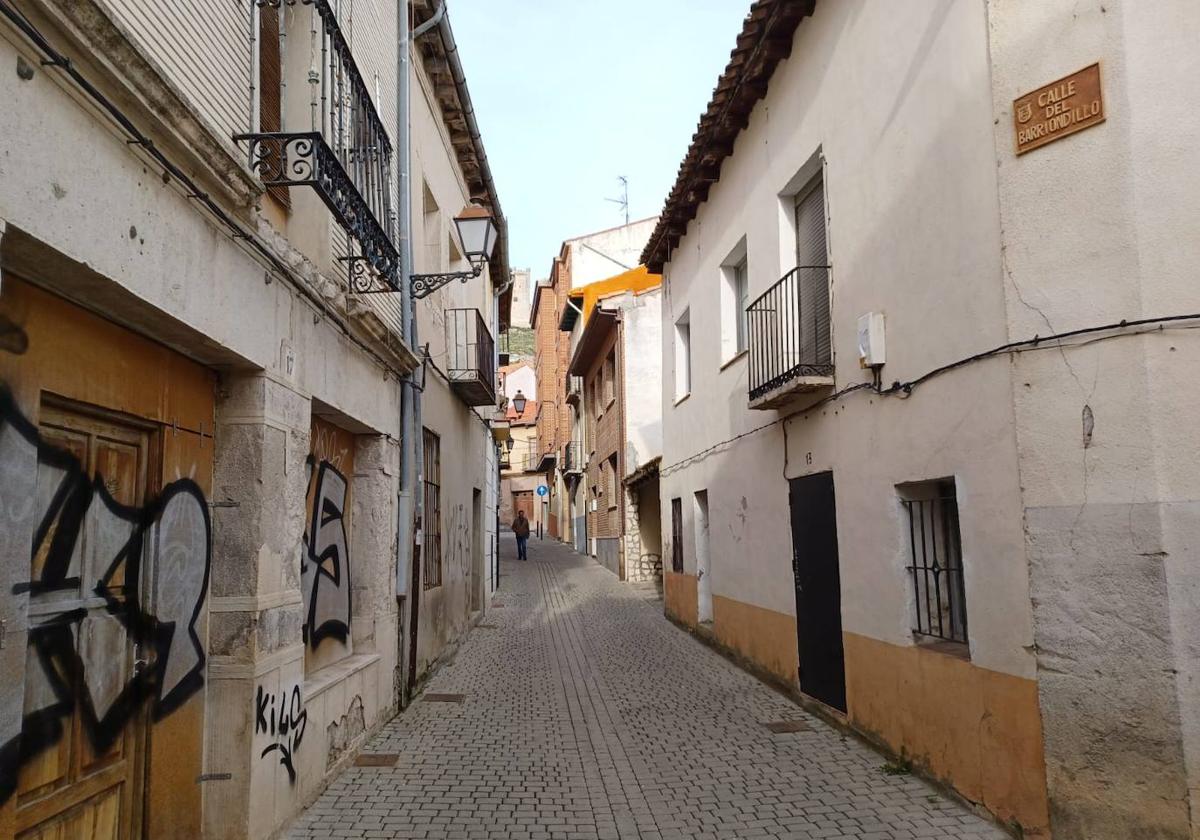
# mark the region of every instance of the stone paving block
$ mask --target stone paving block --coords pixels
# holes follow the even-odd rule
[[[428,693],[466,695],[462,704],[417,703],[387,724],[366,750],[399,755],[395,767],[382,771],[348,767],[290,829],[291,840],[343,837],[440,838],[447,840],[741,840],[754,837],[874,840],[1003,840],[1009,836],[914,777],[890,777],[881,772],[882,758],[863,744],[832,729],[666,621],[661,604],[558,543],[533,540],[529,563],[514,563],[514,544],[502,542],[502,598],[506,608],[487,615],[493,629],[470,635],[452,661],[428,681]],[[803,720],[809,731],[776,735],[763,725],[776,720]]]

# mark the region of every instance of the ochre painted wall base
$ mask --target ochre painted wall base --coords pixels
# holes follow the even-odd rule
[[[910,759],[924,772],[982,806],[1006,824],[1018,823],[1027,837],[1050,837],[1041,723],[1036,682],[979,667],[961,658],[918,645],[902,646],[844,632],[848,706],[847,724],[873,741]],[[697,582],[695,576],[664,571],[664,605],[667,616],[723,649],[760,676],[799,692],[797,631],[795,617],[716,595],[712,625],[697,626]]]

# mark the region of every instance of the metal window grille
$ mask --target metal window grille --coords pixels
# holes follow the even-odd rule
[[[440,493],[440,437],[426,428],[424,434],[424,490],[423,585],[426,590],[440,586],[442,582],[442,547]]]
[[[915,597],[915,632],[947,641],[968,643],[967,617],[959,519],[954,484],[938,484],[936,497],[903,500],[909,519],[909,533],[912,564],[908,566]]]
[[[682,533],[683,529],[682,518],[682,498],[675,498],[671,500],[672,520],[672,572],[683,573],[683,544]]]

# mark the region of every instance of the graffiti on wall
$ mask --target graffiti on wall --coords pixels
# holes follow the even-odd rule
[[[303,740],[307,724],[307,711],[304,706],[300,686],[294,685],[289,689],[278,692],[265,692],[262,686],[258,686],[255,703],[255,736],[266,736],[269,742],[261,751],[260,758],[265,758],[272,753],[277,753],[280,764],[287,770],[290,784],[295,784],[296,773],[293,759]]]
[[[471,542],[471,524],[465,505],[457,504],[450,513],[448,531],[446,538],[448,565],[451,569],[457,564],[464,577],[469,575],[471,570],[472,551]]]
[[[351,584],[350,561],[345,520],[348,484],[345,477],[331,461],[308,458],[310,497],[307,526],[303,539],[301,563],[301,585],[305,611],[304,638],[314,650],[325,638],[334,638],[344,643],[348,636],[351,618]]]
[[[43,439],[36,426],[20,412],[10,392],[0,385],[0,553],[9,558],[24,556],[37,577],[14,585],[11,592],[39,605],[29,621],[24,713],[20,733],[0,747],[0,803],[14,793],[17,767],[62,740],[65,725],[79,709],[88,739],[98,754],[109,750],[134,715],[149,701],[155,720],[170,714],[202,687],[206,652],[196,629],[207,591],[211,557],[211,524],[206,500],[199,486],[188,477],[172,482],[142,508],[125,505],[115,500],[104,475],[91,476],[76,455]],[[81,580],[79,545],[85,539],[100,571],[94,580]],[[141,563],[149,547],[154,559],[154,583],[149,592],[143,592]],[[138,645],[139,659],[129,668],[128,651],[130,640]],[[69,601],[73,606],[55,610],[55,600]],[[14,543],[32,533],[32,543]]]

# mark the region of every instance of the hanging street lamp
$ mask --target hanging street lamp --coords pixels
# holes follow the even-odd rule
[[[470,204],[464,208],[454,220],[463,252],[473,267],[471,271],[447,272],[411,275],[411,288],[414,298],[421,299],[454,280],[465,282],[480,275],[484,264],[490,260],[498,238],[498,230],[491,212],[478,204]]]

